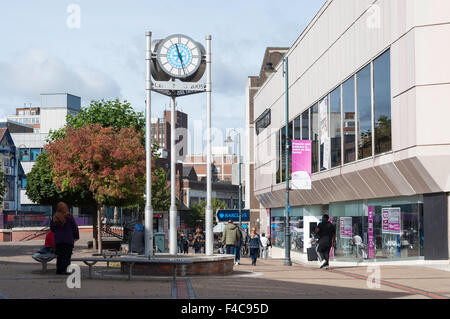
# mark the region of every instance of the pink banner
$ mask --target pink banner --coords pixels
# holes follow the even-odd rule
[[[332,246],[330,250],[330,252],[329,257],[331,261],[334,257],[334,247]],[[330,216],[329,218],[329,222],[333,223],[333,217]]]
[[[373,206],[369,206],[368,209],[368,239],[369,259],[374,259],[374,210],[373,212],[374,207]]]
[[[301,189],[307,190],[311,189],[311,158],[312,140],[292,140],[292,189],[296,190]]]

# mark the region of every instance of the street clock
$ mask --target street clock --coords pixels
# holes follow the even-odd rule
[[[171,79],[178,79],[187,82],[195,82],[201,79],[205,70],[205,50],[203,46],[186,35],[176,34],[168,37],[162,40],[153,41],[153,51],[156,55],[156,61],[153,62],[153,76],[156,80],[163,81],[167,81]]]

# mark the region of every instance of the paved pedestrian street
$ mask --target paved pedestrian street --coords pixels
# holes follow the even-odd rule
[[[35,243],[0,243],[0,298],[14,299],[19,298],[80,298],[97,299],[126,298],[175,299],[313,299],[402,299],[406,298],[433,299],[450,298],[450,272],[447,266],[380,266],[380,287],[368,288],[367,277],[371,275],[366,267],[333,267],[332,262],[329,270],[319,270],[316,264],[295,264],[291,267],[283,266],[283,260],[271,259],[258,261],[256,266],[251,266],[250,258],[242,258],[240,266],[235,266],[233,275],[208,277],[177,277],[175,281],[172,277],[133,277],[130,282],[114,263],[110,268],[95,266],[94,279],[87,279],[88,267],[81,263],[81,288],[68,288],[66,284],[66,276],[55,275],[55,261],[50,262],[46,273],[41,273],[41,266],[31,258],[31,254],[39,248],[40,240]],[[76,245],[73,257],[88,256],[94,252],[86,249],[81,245]]]

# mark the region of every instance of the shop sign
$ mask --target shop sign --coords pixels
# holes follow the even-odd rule
[[[401,212],[400,208],[383,208],[382,211],[382,233],[395,234],[400,235],[401,233]]]
[[[310,190],[312,182],[311,181],[311,158],[312,140],[292,140],[292,190]]]
[[[219,222],[226,222],[230,220],[234,222],[239,222],[239,210],[226,209],[222,209],[217,211],[217,218]],[[241,210],[241,222],[249,222],[250,220],[250,210]]]
[[[374,259],[374,208],[373,206],[369,206],[368,209],[368,247],[369,259]]]
[[[340,238],[352,238],[352,217],[340,217]]]

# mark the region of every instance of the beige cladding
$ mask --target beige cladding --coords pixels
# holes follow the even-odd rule
[[[448,123],[450,116],[450,58],[450,0],[423,0],[328,0],[288,52],[290,76],[289,90],[290,106],[289,120],[293,119],[387,49],[391,50],[391,78],[392,152],[352,163],[327,171],[313,174],[312,191],[291,191],[291,205],[327,204],[331,202],[399,196],[450,191],[450,131]],[[276,165],[275,134],[285,123],[284,81],[280,64],[277,70],[262,86],[254,98],[254,119],[271,107],[272,124],[255,138],[255,195],[265,207],[281,207],[285,205],[285,184],[276,185],[275,178]]]

